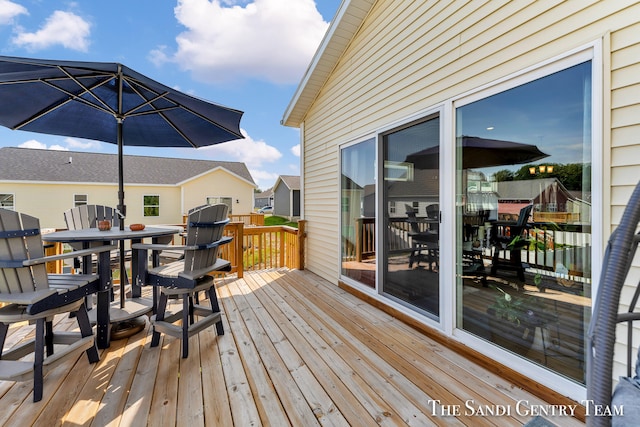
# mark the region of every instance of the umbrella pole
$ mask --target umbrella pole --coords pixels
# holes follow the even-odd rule
[[[123,150],[123,132],[122,134],[123,120],[119,117],[117,121],[118,157],[118,177],[119,187],[118,196],[119,200],[117,208],[120,212],[120,219],[119,226],[120,230],[124,230],[124,221],[126,214],[126,207],[124,204],[124,188],[123,165],[123,159],[124,155]],[[121,308],[125,309],[125,283],[127,275],[126,276],[125,253],[125,241],[121,239],[119,247],[120,269],[120,304]]]

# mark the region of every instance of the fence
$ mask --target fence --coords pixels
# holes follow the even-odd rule
[[[264,226],[264,221],[265,215],[257,213],[250,213],[246,214],[230,214],[229,218],[231,222],[242,222],[246,226]],[[183,214],[183,224],[185,224],[187,220],[188,216]]]
[[[528,237],[533,243],[521,251],[521,259],[531,267],[543,272],[554,272],[560,264],[566,268],[568,277],[583,281],[590,281],[591,259],[591,230],[589,225],[551,222],[536,222],[528,232]],[[375,257],[375,218],[358,218],[355,223],[352,233],[348,238],[343,238],[343,256],[345,260],[360,261]],[[412,244],[409,224],[404,218],[388,218],[386,250],[390,254],[411,252]],[[487,245],[481,255],[488,260],[492,259],[491,246]],[[429,226],[428,221],[418,221],[419,231],[425,231]],[[508,251],[502,251],[500,256],[508,256]],[[565,219],[571,216],[563,215]]]
[[[257,270],[284,267],[292,269],[304,269],[305,259],[305,241],[306,233],[305,228],[306,220],[300,220],[297,228],[286,226],[252,226],[246,227],[244,222],[238,221],[229,223],[225,228],[225,235],[233,237],[233,242],[223,246],[219,256],[231,262],[232,272],[236,272],[239,277],[243,277],[244,270]],[[63,268],[62,262],[48,263],[49,272],[63,273]],[[59,253],[63,251],[62,244],[52,245],[47,249],[49,254]]]
[[[305,229],[306,221],[300,219],[297,229],[289,226],[259,226],[245,227],[243,222],[232,222],[225,227],[225,235],[234,237],[231,243],[223,247],[220,257],[229,260],[232,266],[232,272],[236,272],[239,277],[243,277],[244,270],[259,270],[272,268],[285,267],[292,269],[304,269],[304,244],[306,233]]]

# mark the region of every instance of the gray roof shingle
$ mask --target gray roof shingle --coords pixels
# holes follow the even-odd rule
[[[300,176],[284,175],[280,175],[280,178],[285,185],[291,190],[299,190],[300,188]]]
[[[117,154],[108,154],[5,147],[0,149],[0,181],[86,182],[95,183],[118,183],[118,169]],[[175,185],[219,167],[223,168],[256,185],[245,164],[240,162],[213,161],[159,157],[125,155],[123,160],[124,170],[124,182],[128,184],[150,184]]]

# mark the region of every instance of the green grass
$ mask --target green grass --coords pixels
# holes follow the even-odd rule
[[[286,218],[278,216],[266,216],[264,222],[266,223],[263,225],[268,226],[281,225],[288,226],[296,228],[298,228],[298,226],[297,222],[289,222]]]

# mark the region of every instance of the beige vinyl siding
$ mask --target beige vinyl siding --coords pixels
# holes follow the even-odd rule
[[[317,160],[305,159],[305,181],[303,195],[305,199],[305,216],[307,223],[307,235],[314,238],[307,240],[307,253],[315,255],[305,258],[307,266],[321,275],[335,279],[338,273],[338,248],[336,244],[336,239],[339,234],[337,217],[340,211],[337,195],[338,191],[338,169],[337,150],[333,147],[323,156],[316,156]],[[309,193],[314,195],[309,197]]]
[[[640,178],[640,22],[636,22],[611,33],[611,165],[612,169],[611,180],[611,216],[612,228],[618,224],[630,195]],[[617,344],[614,355],[613,379],[626,374],[626,363],[623,337],[626,333],[626,326],[620,325],[617,332]],[[624,303],[632,298],[640,268],[636,256],[629,285],[623,289],[621,297],[621,310],[628,310],[628,305]],[[635,16],[637,21],[640,14],[636,9]]]
[[[614,202],[626,200],[639,175],[638,166],[624,167],[620,163],[637,161],[636,148],[628,148],[630,155],[615,152],[623,145],[635,145],[628,138],[638,141],[639,93],[637,85],[640,66],[637,62],[640,5],[632,1],[600,2],[572,1],[493,1],[413,2],[383,0],[376,2],[304,118],[304,191],[305,216],[309,221],[308,268],[334,282],[338,276],[339,231],[335,213],[340,210],[338,193],[339,145],[364,137],[434,106],[565,53],[611,34],[612,89],[611,98],[615,107],[610,119],[612,123],[611,141],[613,145],[611,178],[612,218],[624,207]],[[606,163],[603,172],[609,174]]]
[[[233,200],[233,214],[247,214],[253,211],[253,195],[254,185],[244,180],[224,169],[216,169],[187,182],[183,183],[183,209],[185,214],[191,208],[205,204],[207,197],[231,197]]]
[[[82,183],[0,183],[0,193],[8,193],[15,194],[15,210],[39,218],[41,228],[66,228],[63,212],[74,207],[73,194],[88,194],[88,204],[97,204],[116,207],[118,203],[118,185],[105,185]],[[172,207],[180,204],[179,189],[175,187],[130,185],[125,187],[125,203],[127,207],[127,213],[126,224],[136,223],[155,224],[174,223],[181,220],[179,213],[174,215]],[[160,195],[160,217],[143,217],[143,195]]]

